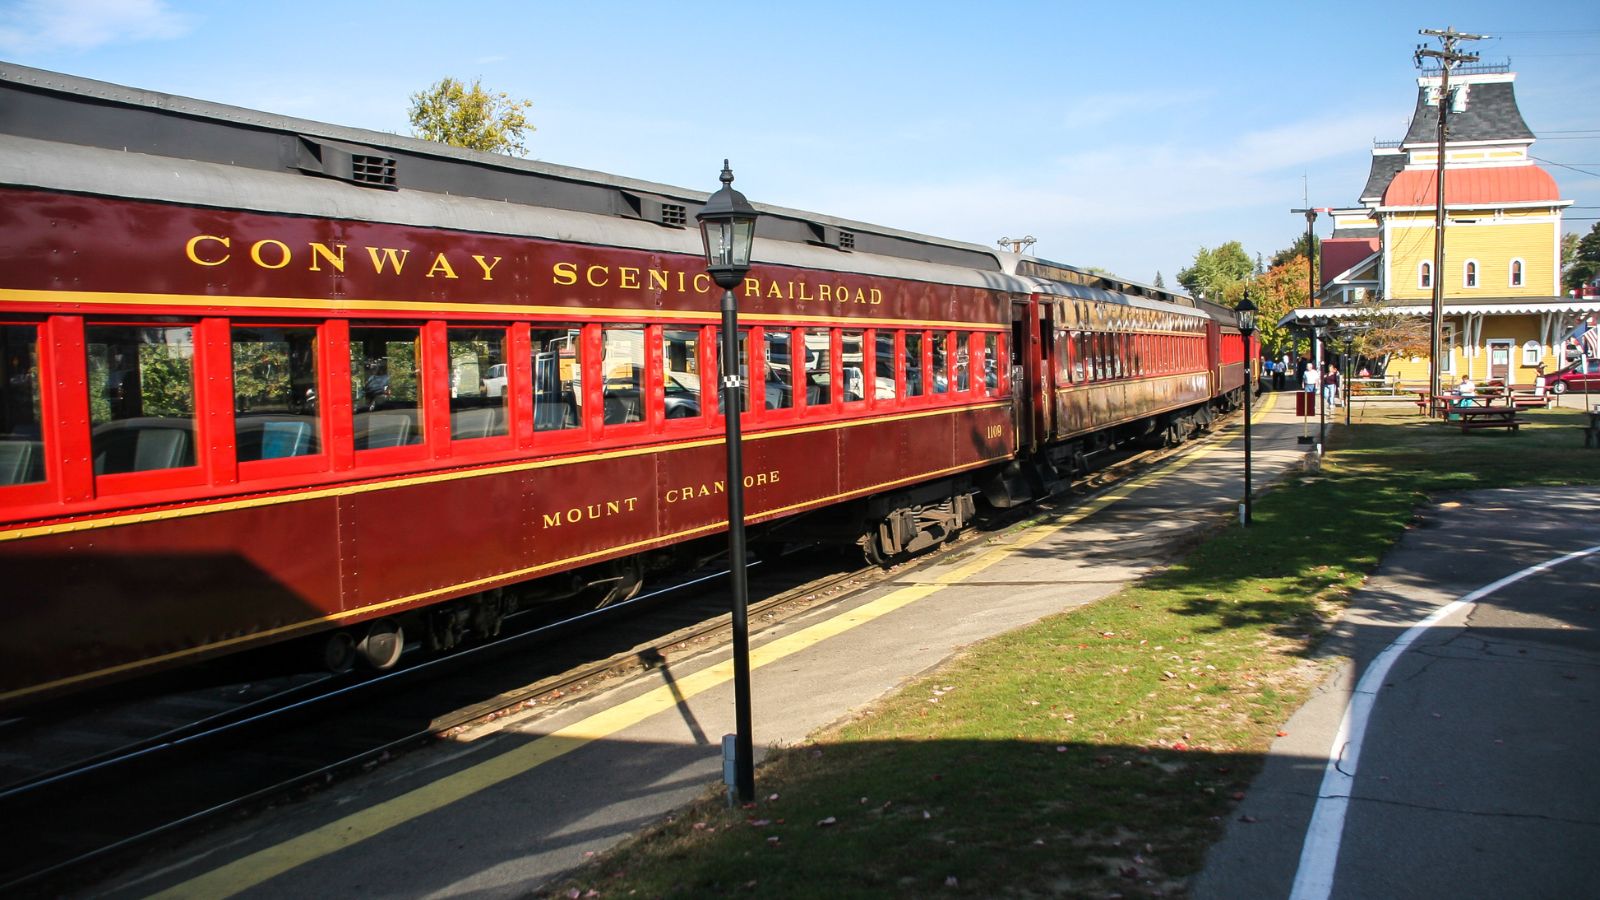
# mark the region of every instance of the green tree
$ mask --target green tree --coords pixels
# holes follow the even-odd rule
[[[1271,258],[1270,265],[1275,267],[1283,264],[1296,257],[1309,257],[1315,259],[1320,255],[1320,240],[1313,233],[1302,233],[1290,246],[1279,251]]]
[[[1564,269],[1563,286],[1568,290],[1576,289],[1600,276],[1600,222],[1597,222],[1586,235],[1576,241],[1572,248],[1570,262],[1567,253],[1567,238],[1576,237],[1570,234],[1563,237],[1563,257]]]
[[[1209,299],[1220,303],[1226,297],[1231,286],[1240,285],[1251,276],[1254,263],[1238,241],[1231,241],[1212,249],[1202,247],[1197,253],[1193,265],[1178,272],[1177,279],[1191,295],[1203,294]]]
[[[1164,280],[1161,272],[1157,269],[1153,283],[1153,286],[1157,288],[1165,288]]]
[[[514,99],[504,92],[492,92],[482,88],[481,79],[475,79],[470,85],[447,76],[428,88],[411,96],[410,122],[415,136],[463,148],[521,156],[526,155],[525,134],[535,130],[524,113],[532,106],[532,101]]]

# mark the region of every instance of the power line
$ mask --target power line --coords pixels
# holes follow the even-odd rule
[[[1583,174],[1600,177],[1600,172],[1591,171],[1570,165],[1559,163],[1529,154],[1529,158],[1537,161],[1578,172]]]

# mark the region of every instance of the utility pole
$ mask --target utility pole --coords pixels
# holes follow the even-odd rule
[[[1304,214],[1307,225],[1307,236],[1306,240],[1308,267],[1308,302],[1312,308],[1320,306],[1317,295],[1316,283],[1316,259],[1318,255],[1314,249],[1314,224],[1319,212],[1331,212],[1331,208],[1309,208],[1309,200],[1306,198],[1307,208],[1291,209],[1290,212]],[[1319,380],[1323,373],[1323,355],[1320,337],[1314,330],[1312,338],[1312,364],[1316,366]],[[1323,393],[1319,382],[1319,389],[1313,396],[1313,401],[1321,407]],[[1318,444],[1319,454],[1322,446]]]
[[[1441,81],[1437,104],[1438,111],[1435,234],[1430,332],[1430,394],[1437,396],[1440,392],[1442,315],[1444,275],[1444,240],[1446,220],[1445,188],[1447,121],[1451,101],[1449,78],[1452,67],[1457,63],[1478,61],[1479,55],[1456,52],[1456,44],[1463,40],[1481,40],[1490,36],[1456,32],[1451,26],[1443,30],[1429,29],[1418,30],[1421,35],[1439,38],[1444,50],[1431,50],[1419,44],[1413,58],[1420,68],[1424,59],[1439,59],[1441,68]]]

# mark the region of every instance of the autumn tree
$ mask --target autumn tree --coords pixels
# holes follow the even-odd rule
[[[1253,266],[1252,260],[1238,241],[1231,241],[1212,249],[1202,247],[1196,254],[1193,265],[1178,272],[1177,279],[1190,294],[1197,296],[1203,293],[1207,299],[1221,303],[1231,286],[1240,285],[1251,277]]]
[[[412,103],[409,116],[414,136],[463,148],[521,156],[526,155],[525,134],[535,130],[525,115],[533,101],[512,99],[507,93],[486,91],[477,78],[470,85],[448,76],[425,90],[411,96]]]
[[[1290,349],[1304,349],[1306,342],[1278,323],[1295,308],[1308,306],[1306,262],[1305,257],[1294,257],[1286,262],[1274,266],[1250,283],[1251,298],[1257,309],[1257,332],[1261,343],[1268,355],[1277,356]]]
[[[1376,362],[1376,372],[1382,372],[1393,357],[1425,357],[1431,353],[1431,333],[1428,317],[1398,313],[1375,294],[1369,294],[1354,305],[1358,311],[1349,321],[1362,329],[1354,343],[1354,351],[1358,356]]]

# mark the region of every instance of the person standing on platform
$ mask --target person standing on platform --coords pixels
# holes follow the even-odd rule
[[[1315,365],[1305,365],[1301,372],[1302,390],[1306,393],[1315,395],[1318,391],[1319,383],[1319,374]]]
[[[1323,402],[1326,407],[1336,407],[1342,405],[1339,396],[1339,389],[1340,377],[1337,367],[1332,364],[1328,364],[1322,379]]]

